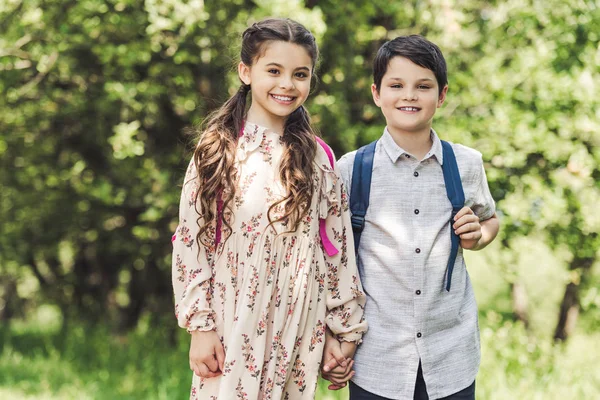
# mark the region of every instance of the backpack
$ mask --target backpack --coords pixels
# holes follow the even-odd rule
[[[365,217],[369,204],[370,188],[375,148],[377,140],[360,148],[357,152],[354,160],[350,199],[351,220],[354,237],[355,251],[358,257],[358,249],[362,232],[365,222]],[[460,239],[454,232],[452,226],[454,217],[464,206],[465,197],[455,155],[450,143],[442,140],[443,156],[443,163],[442,167],[447,196],[452,205],[452,214],[449,222],[451,226],[451,250],[447,266],[446,291],[450,290],[452,273],[458,250]]]

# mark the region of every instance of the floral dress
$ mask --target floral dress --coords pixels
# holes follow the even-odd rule
[[[179,225],[173,238],[173,283],[178,324],[189,331],[202,330],[216,330],[223,343],[226,355],[222,376],[204,379],[194,375],[190,399],[314,399],[327,326],[340,340],[359,341],[366,329],[363,313],[365,298],[359,281],[353,248],[347,196],[338,172],[331,169],[326,152],[317,144],[314,179],[316,189],[308,213],[294,233],[280,222],[269,228],[267,213],[270,205],[285,195],[279,176],[279,165],[284,149],[279,134],[248,122],[238,143],[236,158],[239,182],[229,216],[230,231],[223,225],[222,239],[215,248],[215,229],[199,244],[196,239],[198,214],[194,200],[199,185],[193,161],[188,167],[181,196]],[[325,218],[329,238],[339,252],[330,258],[324,251],[319,233],[319,218]]]

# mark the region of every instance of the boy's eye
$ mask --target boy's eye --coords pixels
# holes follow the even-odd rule
[[[393,88],[402,88],[402,85],[400,84],[394,84],[389,87]]]
[[[419,85],[419,87],[417,88],[422,89],[429,89],[430,87],[426,85]]]

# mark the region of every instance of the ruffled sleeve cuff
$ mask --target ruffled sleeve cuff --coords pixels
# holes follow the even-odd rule
[[[364,334],[367,330],[367,322],[363,319],[358,323],[354,325],[350,326],[345,325],[338,319],[331,315],[327,317],[327,325],[331,331],[339,341],[353,342],[357,344],[362,343],[362,338]]]
[[[210,331],[216,329],[216,325],[213,316],[212,311],[208,316],[191,320],[186,328],[189,334],[195,331]]]

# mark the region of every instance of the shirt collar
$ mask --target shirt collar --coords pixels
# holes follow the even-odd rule
[[[380,140],[383,147],[392,162],[395,163],[401,156],[409,153],[401,147],[397,145],[386,127]],[[436,132],[431,128],[431,138],[433,143],[431,148],[424,159],[435,157],[439,164],[443,165],[443,154],[441,142]]]

